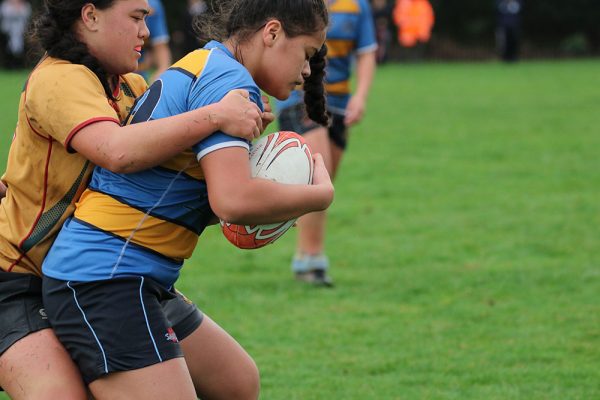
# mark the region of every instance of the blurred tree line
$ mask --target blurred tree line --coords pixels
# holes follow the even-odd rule
[[[523,0],[522,23],[524,50],[532,55],[553,56],[594,55],[600,54],[600,0]],[[438,47],[449,43],[454,47],[467,48],[474,47],[486,49],[493,54],[495,43],[496,18],[494,0],[431,0],[436,16],[436,23],[433,31],[434,40],[438,40]],[[168,15],[170,30],[180,29],[178,25],[188,0],[162,0]],[[394,29],[393,23],[389,28]],[[393,4],[394,0],[387,0]]]
[[[523,40],[525,55],[557,56],[600,55],[600,0],[523,0],[522,21]],[[473,51],[488,55],[493,52],[496,18],[494,0],[430,0],[435,10],[436,18],[431,46],[433,52],[438,51],[444,58],[444,51],[449,52],[448,47],[456,49],[459,58],[462,54],[468,58]],[[180,25],[187,6],[187,0],[162,0],[167,14],[170,31],[177,31],[183,29]],[[43,0],[31,0],[33,7],[39,10]],[[387,0],[391,5],[395,0]],[[393,31],[394,27],[390,22],[390,27]],[[476,49],[469,52],[464,49]]]
[[[557,55],[599,54],[600,50],[600,0],[523,0],[522,19],[522,35],[524,41],[532,52],[553,52]],[[493,46],[496,18],[494,4],[494,0],[430,0],[436,12],[436,25],[434,29],[436,36],[448,38],[465,45]]]

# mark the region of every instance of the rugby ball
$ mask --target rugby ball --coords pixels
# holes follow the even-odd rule
[[[250,148],[250,163],[252,176],[287,184],[311,184],[313,176],[313,161],[311,152],[305,140],[298,133],[287,131],[283,131],[270,134],[258,140]],[[231,224],[221,220],[222,231],[225,237],[238,248],[245,249],[256,249],[274,242],[286,232],[295,223],[296,219],[278,223],[258,225],[241,225]]]

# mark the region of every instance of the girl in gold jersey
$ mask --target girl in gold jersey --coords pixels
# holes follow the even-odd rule
[[[260,135],[264,123],[273,119],[270,113],[261,113],[257,106],[249,101],[246,91],[231,91],[221,102],[173,117],[129,126],[121,126],[136,98],[144,92],[146,85],[142,78],[134,74],[142,45],[149,35],[145,20],[149,8],[147,0],[45,0],[43,11],[35,22],[34,37],[46,53],[31,74],[21,96],[17,126],[10,150],[7,168],[0,185],[0,349],[0,386],[14,399],[87,399],[86,389],[77,369],[49,326],[41,300],[40,266],[62,223],[73,211],[75,202],[85,188],[94,164],[116,172],[134,172],[159,164],[184,150],[218,129],[250,140]],[[199,330],[217,353],[223,348],[236,350],[232,371],[232,382],[215,383],[214,392],[228,397],[222,385],[229,384],[228,389],[244,391],[245,376],[254,373],[254,365],[237,343],[207,318],[201,325],[202,317],[197,308],[179,296],[164,307],[174,317],[173,325],[183,330],[179,337]],[[194,339],[182,340],[191,347]],[[190,355],[190,369],[196,365]]]

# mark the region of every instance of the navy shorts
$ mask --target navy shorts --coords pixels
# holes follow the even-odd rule
[[[31,333],[50,327],[42,302],[42,280],[37,276],[30,274],[7,272],[0,270],[0,356],[17,341]]]
[[[147,277],[131,277],[91,282],[81,282],[65,281],[43,277],[43,298],[49,320],[56,334],[78,366],[87,385],[106,373],[138,369],[171,359],[183,356],[179,341],[194,331],[202,322],[202,315],[194,305],[178,292],[166,290],[162,285]]]
[[[282,131],[290,131],[295,132],[301,135],[309,131],[322,126],[306,117],[305,106],[302,102],[293,106],[283,109],[278,116],[279,129]],[[342,150],[346,150],[348,139],[348,129],[344,123],[344,116],[340,114],[330,113],[331,123],[328,129],[328,134],[331,141]]]

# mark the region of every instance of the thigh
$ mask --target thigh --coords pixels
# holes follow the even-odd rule
[[[86,390],[79,371],[67,352],[58,340],[51,329],[44,329],[30,334],[13,344],[0,358],[0,384],[13,400],[24,399],[76,399],[83,400],[87,399]]]
[[[203,319],[203,313],[197,308],[195,304],[179,291],[173,288],[174,295],[173,298],[161,301],[161,305],[166,316],[170,322],[173,330],[180,341],[187,337],[199,327]]]
[[[348,144],[349,133],[349,129],[345,124],[343,115],[337,114],[332,114],[332,122],[329,128],[330,154],[330,167],[329,171],[332,179],[335,177],[342,158]]]
[[[4,322],[0,323],[0,386],[14,399],[34,398],[39,399],[86,399],[86,391],[79,371],[51,329],[42,304],[41,279],[37,276],[0,271],[0,320]]]
[[[142,277],[122,278],[91,282],[81,282],[63,281],[44,277],[44,303],[49,317],[57,336],[79,367],[85,382],[89,383],[107,374],[139,369],[175,358],[183,356],[178,340],[168,320],[164,314],[160,301],[173,295],[150,279]]]
[[[281,110],[278,117],[278,122],[280,131],[291,131],[302,135],[307,132],[320,127],[320,125],[309,118],[306,114],[304,103],[300,103],[293,106]]]
[[[331,145],[330,140],[328,136],[328,128],[320,126],[313,129],[302,134],[302,136],[308,144],[313,154],[318,153],[322,155],[327,169],[330,174],[331,172],[332,161],[331,154]]]
[[[195,391],[185,362],[183,358],[175,358],[164,362],[135,370],[111,373],[98,378],[89,385],[90,391],[96,400],[129,400],[133,399],[156,400],[172,399],[185,400],[197,399]]]
[[[202,323],[198,329],[181,341],[186,362],[198,394],[201,398],[214,399],[257,399],[260,385],[258,370],[253,360],[237,341],[211,319],[205,315]]]

